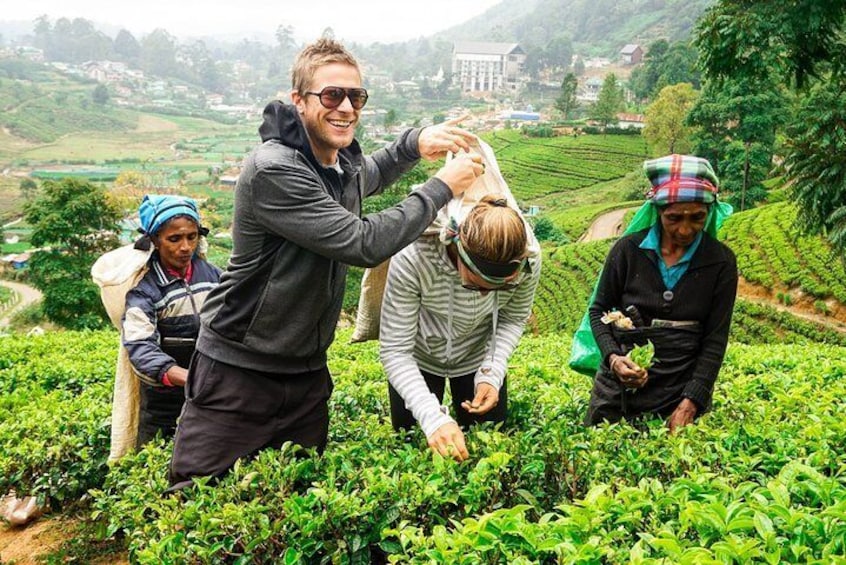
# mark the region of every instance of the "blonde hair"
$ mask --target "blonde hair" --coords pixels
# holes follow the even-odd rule
[[[517,211],[508,206],[507,200],[503,196],[489,194],[484,197],[467,215],[460,228],[461,243],[467,251],[493,262],[504,263],[522,259],[526,256],[528,240],[525,223]]]
[[[355,57],[339,42],[331,38],[323,37],[303,49],[298,55],[292,67],[292,88],[303,96],[310,87],[315,70],[322,66],[335,63],[347,64],[354,67],[361,77],[361,70]]]

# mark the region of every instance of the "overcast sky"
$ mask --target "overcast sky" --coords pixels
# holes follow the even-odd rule
[[[46,13],[52,22],[61,17],[73,18],[80,17],[102,24],[126,28],[138,37],[160,26],[180,39],[205,35],[256,37],[271,35],[280,24],[292,25],[298,41],[310,41],[319,36],[326,27],[331,27],[337,39],[368,43],[401,41],[431,34],[462,23],[503,0],[312,0],[287,1],[281,0],[60,0],[4,0],[0,20],[32,20]]]

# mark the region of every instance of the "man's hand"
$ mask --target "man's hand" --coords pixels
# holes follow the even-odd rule
[[[454,196],[459,196],[468,189],[479,176],[484,173],[484,167],[481,156],[477,154],[463,154],[451,160],[434,175],[444,182],[450,189]]]
[[[476,388],[475,396],[472,401],[463,401],[461,405],[468,413],[481,415],[487,413],[497,405],[499,397],[498,390],[488,383],[480,383]]]
[[[178,366],[174,365],[167,370],[167,376],[169,381],[175,386],[184,386],[186,382],[188,374],[188,370]]]
[[[675,432],[678,429],[692,423],[697,413],[697,408],[695,403],[688,398],[684,398],[671,415],[668,421],[668,425],[671,433]]]
[[[439,427],[428,439],[428,445],[434,451],[445,457],[451,457],[460,462],[468,458],[469,454],[466,447],[463,433],[457,424],[452,421]]]
[[[432,161],[443,158],[448,151],[458,155],[460,150],[469,151],[469,144],[478,139],[475,135],[457,126],[461,122],[465,120],[470,115],[465,115],[437,125],[426,127],[421,131],[418,140],[418,147],[421,157],[427,160]]]
[[[648,382],[648,375],[647,371],[636,364],[629,357],[615,354],[611,354],[609,358],[609,368],[619,381],[628,388],[641,388]]]

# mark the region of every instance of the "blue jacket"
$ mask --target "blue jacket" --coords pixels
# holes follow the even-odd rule
[[[208,294],[218,283],[221,271],[206,261],[195,257],[192,261],[193,274],[190,283],[181,278],[168,274],[158,259],[158,253],[154,252],[149,262],[149,270],[136,287],[126,294],[126,310],[122,322],[122,341],[128,352],[130,361],[136,373],[143,382],[155,386],[163,386],[162,378],[170,367],[177,365],[187,368],[194,349],[200,326],[199,312]]]

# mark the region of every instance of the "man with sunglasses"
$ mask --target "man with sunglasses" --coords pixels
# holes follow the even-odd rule
[[[424,235],[391,259],[381,312],[380,331],[380,354],[388,379],[392,422],[395,430],[407,430],[419,423],[433,452],[462,461],[469,456],[461,428],[480,422],[504,423],[507,413],[506,371],[508,359],[519,341],[531,311],[535,290],[539,280],[541,259],[537,241],[518,211],[508,206],[507,199],[488,194],[473,208],[459,224],[444,230],[443,236]],[[450,388],[455,419],[442,404],[447,383]]]
[[[246,157],[235,191],[232,256],[218,288],[210,294],[202,310],[202,325],[186,386],[186,400],[177,431],[170,471],[171,491],[188,485],[195,476],[221,476],[239,459],[267,447],[278,447],[287,441],[321,450],[326,446],[329,420],[328,401],[333,386],[326,362],[326,352],[333,339],[342,304],[347,265],[376,266],[417,238],[453,196],[462,194],[483,171],[480,156],[453,159],[398,206],[361,218],[362,199],[381,191],[424,158],[432,161],[452,152],[467,151],[475,137],[452,121],[436,126],[404,131],[394,143],[365,158],[353,134],[368,98],[356,59],[338,42],[323,37],[298,55],[292,70],[292,106],[277,101],[266,106],[260,132],[263,143]]]

